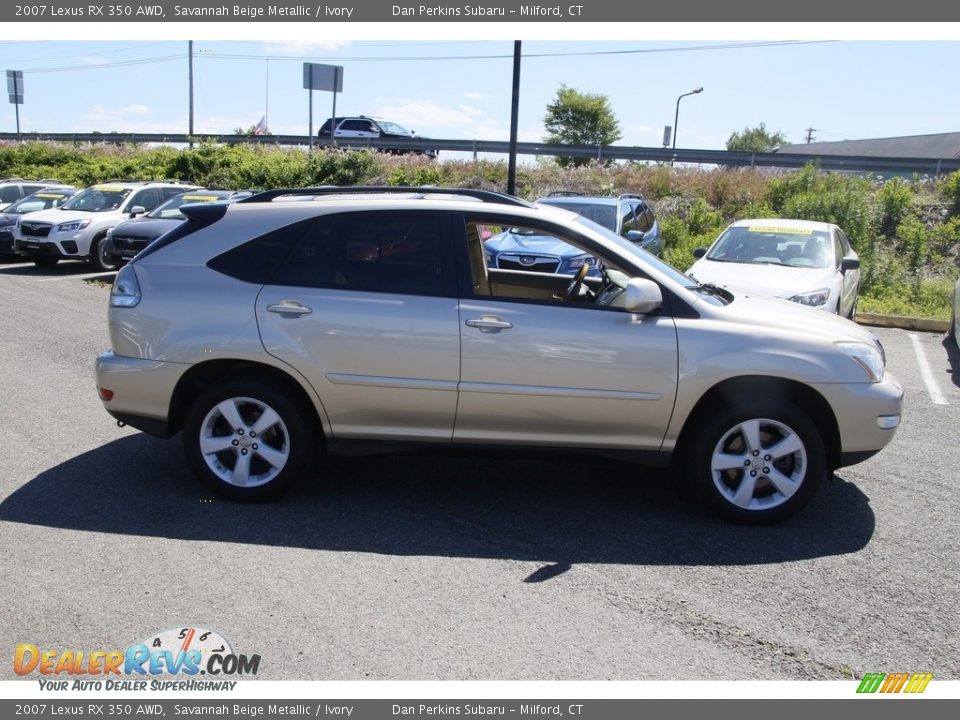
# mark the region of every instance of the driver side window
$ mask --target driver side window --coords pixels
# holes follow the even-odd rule
[[[466,230],[473,296],[555,303],[593,304],[603,288],[604,280],[600,261],[590,253],[548,230],[531,226],[510,226],[494,219],[468,220]]]

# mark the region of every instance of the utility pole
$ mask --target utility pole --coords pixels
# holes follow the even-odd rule
[[[522,55],[521,51],[522,43],[518,39],[514,44],[511,113],[510,143],[509,148],[507,194],[515,196],[516,190],[517,139],[518,133],[518,119],[520,84],[521,59]]]
[[[806,129],[806,143],[809,144],[814,140],[813,134],[817,130],[811,127]]]
[[[188,133],[190,137],[189,146],[192,150],[193,146],[194,124],[194,99],[193,76],[193,42],[191,39],[188,43],[188,69],[189,91],[189,129]]]

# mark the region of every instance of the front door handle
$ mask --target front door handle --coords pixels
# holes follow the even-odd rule
[[[283,315],[291,315],[298,316],[312,313],[312,309],[296,301],[290,300],[285,300],[280,303],[267,306],[267,311]]]
[[[470,327],[476,328],[485,333],[496,333],[504,330],[513,328],[513,324],[494,316],[483,316],[479,318],[466,320],[465,324]]]

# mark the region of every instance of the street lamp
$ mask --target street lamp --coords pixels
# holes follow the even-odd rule
[[[684,97],[701,93],[703,91],[703,87],[698,87],[690,92],[682,94],[677,98],[675,118],[673,133],[673,140],[671,149],[675,149],[676,145],[677,129],[680,100]]]

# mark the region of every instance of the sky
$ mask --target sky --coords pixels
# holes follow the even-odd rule
[[[264,25],[260,40],[224,40],[225,28],[121,25],[83,34],[113,39],[73,40],[79,33],[55,24],[37,25],[41,32],[15,32],[20,26],[0,29],[0,66],[24,72],[25,104],[19,108],[22,131],[59,132],[186,132],[188,127],[188,79],[187,38],[194,37],[195,131],[226,134],[265,118],[272,133],[307,134],[309,93],[302,88],[302,63],[314,62],[344,66],[343,92],[337,96],[337,115],[365,114],[393,120],[429,138],[509,140],[513,36],[522,40],[519,140],[537,142],[544,140],[543,115],[561,85],[606,96],[620,124],[623,145],[661,146],[665,125],[673,125],[677,96],[703,86],[703,92],[681,100],[677,148],[723,149],[731,133],[764,123],[769,130],[784,132],[789,142],[804,142],[809,127],[816,142],[960,131],[960,94],[955,69],[960,66],[960,31],[941,27],[930,40],[917,28],[903,40],[889,40],[890,28],[867,33],[846,27],[761,25],[747,33],[722,26],[675,26],[659,40],[649,28],[632,34],[646,39],[548,40],[527,26],[510,33],[486,26],[472,36],[465,22],[454,32],[437,32],[438,26],[395,26],[380,33],[326,30],[330,37],[284,31],[283,25]],[[314,92],[314,131],[331,111],[331,93]],[[0,104],[0,130],[17,130],[13,104]],[[252,35],[249,24],[232,36]],[[25,34],[47,40],[18,41]],[[585,37],[599,34],[592,25]]]

